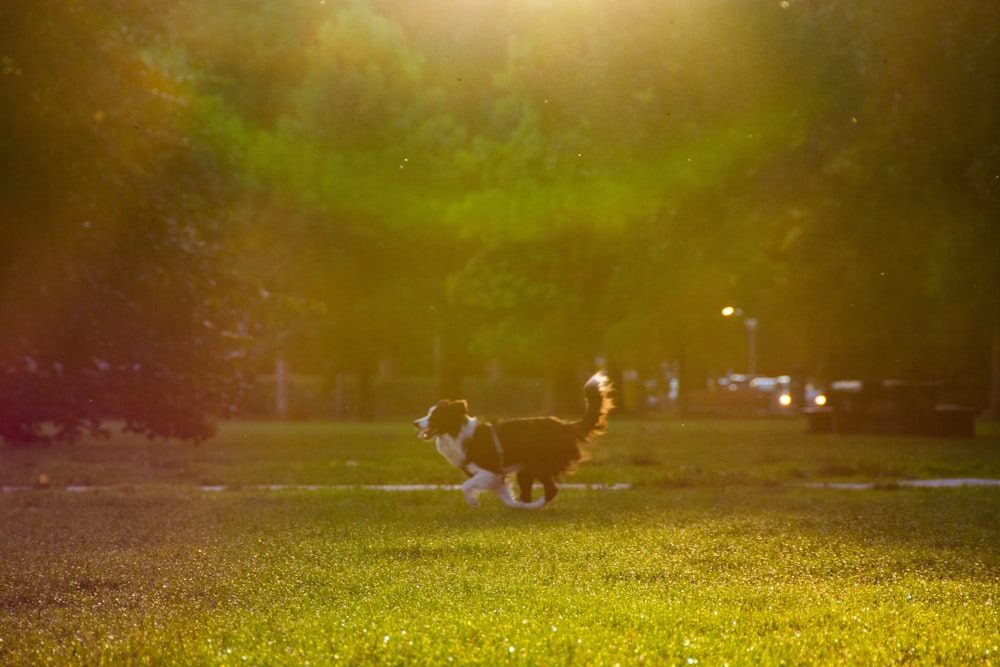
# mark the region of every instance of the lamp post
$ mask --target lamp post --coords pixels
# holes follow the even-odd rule
[[[756,376],[756,334],[758,327],[758,319],[755,317],[745,317],[742,310],[733,306],[726,306],[721,310],[721,314],[725,317],[742,317],[747,336],[748,360],[748,376],[752,378]]]

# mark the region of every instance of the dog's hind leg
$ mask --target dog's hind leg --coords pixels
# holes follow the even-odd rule
[[[546,502],[544,498],[540,498],[534,502],[528,502],[515,500],[512,495],[510,488],[502,476],[498,476],[498,482],[493,489],[500,499],[509,507],[517,509],[540,509]]]
[[[532,499],[532,487],[535,479],[532,474],[525,472],[518,472],[517,476],[517,480],[519,488],[520,501],[526,503],[530,503]]]
[[[461,489],[468,503],[472,508],[477,509],[479,505],[477,494],[483,491],[491,491],[497,494],[503,503],[509,507],[517,509],[539,509],[545,504],[546,500],[541,498],[534,502],[521,502],[514,499],[504,475],[481,469],[475,466],[470,466],[471,477],[462,485]]]
[[[552,502],[558,492],[558,488],[555,483],[553,477],[543,477],[540,481],[542,482],[544,489],[544,499],[546,503]]]

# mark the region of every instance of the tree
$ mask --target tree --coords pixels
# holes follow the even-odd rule
[[[252,329],[242,310],[251,295],[225,271],[212,236],[207,199],[217,181],[207,157],[192,147],[178,118],[185,103],[185,73],[148,63],[137,47],[154,41],[153,19],[148,7],[106,2],[86,6],[55,0],[0,8],[5,34],[0,102],[6,111],[0,126],[0,151],[9,168],[1,185],[0,266],[0,438],[13,445],[76,439],[86,433],[104,433],[107,420],[122,420],[125,429],[153,436],[204,438],[212,432],[212,417],[229,412],[247,381],[244,365]]]
[[[356,415],[371,419],[370,380],[379,361],[390,356],[430,358],[438,303],[446,267],[434,263],[449,243],[440,230],[442,192],[451,187],[450,152],[465,139],[460,126],[443,107],[443,92],[425,79],[424,58],[411,44],[399,25],[364,2],[342,2],[319,8],[313,3],[265,3],[249,8],[242,2],[177,7],[169,16],[172,35],[205,74],[198,82],[193,122],[205,129],[206,144],[233,172],[240,194],[229,224],[239,239],[244,270],[262,277],[271,292],[318,305],[306,326],[270,331],[271,340],[281,338],[292,363],[313,372],[358,374],[363,391]],[[245,53],[240,44],[213,40],[219,25],[239,26],[241,34],[258,34],[266,49]]]
[[[985,395],[991,312],[999,308],[997,82],[994,59],[1000,10],[986,0],[951,6],[823,0],[765,4],[726,0],[703,3],[490,0],[455,4],[352,0],[138,4],[106,0],[89,6],[54,1],[0,11],[5,29],[0,146],[14,176],[0,184],[4,219],[2,305],[15,324],[2,333],[10,397],[36,382],[124,387],[93,414],[125,414],[126,396],[145,396],[130,373],[170,357],[178,393],[224,385],[250,333],[303,368],[368,377],[386,356],[426,373],[435,347],[457,352],[441,364],[453,389],[460,369],[494,357],[520,373],[574,375],[597,354],[634,368],[679,358],[693,379],[740,364],[742,345],[717,314],[729,302],[761,319],[760,371],[953,378],[974,401]],[[238,313],[262,290],[270,307],[250,320]],[[74,412],[92,419],[79,400],[45,412]],[[70,58],[68,34],[84,46]],[[578,400],[576,382],[566,382],[568,398]]]
[[[1000,33],[1000,14],[993,3],[975,1],[956,8],[924,2],[915,4],[813,3],[796,9],[793,30],[814,58],[825,51],[828,56],[813,61],[817,77],[830,80],[832,91],[825,122],[812,128],[799,150],[785,157],[783,172],[805,174],[789,192],[799,231],[785,249],[794,277],[787,292],[787,309],[798,313],[800,339],[812,341],[812,361],[830,374],[947,378],[960,386],[959,399],[980,403],[985,393],[989,318],[1000,289],[996,273],[998,204],[996,174],[998,164],[996,64],[992,49]]]

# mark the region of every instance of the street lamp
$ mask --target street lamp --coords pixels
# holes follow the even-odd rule
[[[756,333],[758,326],[758,319],[754,317],[745,317],[742,310],[733,306],[726,306],[721,310],[721,314],[725,317],[742,317],[747,335],[748,357],[748,376],[752,378],[756,375]]]

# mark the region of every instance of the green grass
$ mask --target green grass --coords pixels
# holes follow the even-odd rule
[[[44,474],[52,486],[162,484],[176,485],[347,484],[448,484],[461,482],[462,476],[434,452],[433,445],[418,440],[410,423],[369,424],[237,422],[223,424],[216,439],[198,445],[158,441],[119,435],[111,439],[25,450],[0,447],[0,486],[31,486]],[[805,433],[804,423],[797,420],[770,420],[718,421],[637,420],[613,422],[609,432],[592,448],[591,457],[568,481],[591,483],[626,483],[650,486],[731,486],[833,481],[861,481],[888,483],[896,480],[947,477],[1000,477],[1000,431],[984,426],[985,435],[973,439],[891,438],[868,436],[812,436]]]
[[[702,664],[998,664],[1000,655],[1000,488],[919,489],[884,486],[859,492],[802,487],[802,481],[880,481],[929,476],[1000,477],[1000,440],[992,435],[970,440],[806,437],[799,422],[745,422],[617,422],[571,481],[634,483],[626,491],[564,490],[554,504],[538,512],[512,512],[490,496],[473,512],[455,491],[393,492],[353,489],[261,491],[253,484],[457,483],[461,478],[405,425],[230,424],[215,441],[196,446],[121,440],[34,451],[0,450],[0,484],[21,486],[46,473],[54,486],[87,482],[103,487],[83,494],[48,488],[0,494],[0,664],[518,664],[525,665]],[[195,487],[203,483],[228,484],[234,489],[211,494]]]

